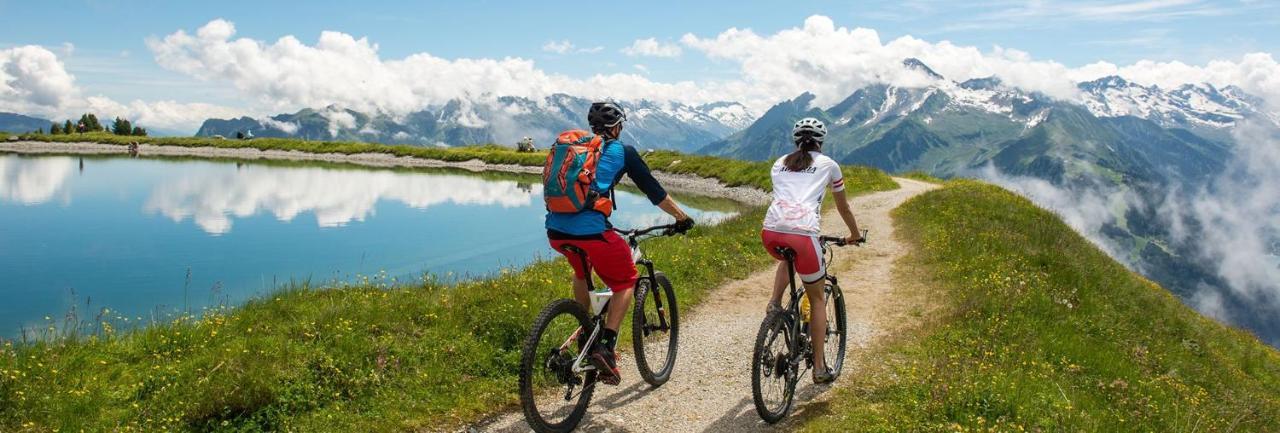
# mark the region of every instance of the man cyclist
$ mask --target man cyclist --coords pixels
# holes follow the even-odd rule
[[[590,303],[586,279],[590,277],[577,254],[563,249],[567,245],[572,245],[586,252],[588,264],[613,292],[608,308],[605,327],[595,347],[589,349],[591,362],[601,373],[601,381],[615,386],[621,380],[614,351],[617,341],[617,331],[630,306],[633,288],[638,278],[629,243],[614,231],[605,214],[594,209],[587,209],[577,213],[547,213],[545,225],[551,247],[565,256],[574,269],[574,296],[577,301],[590,311]],[[668,195],[634,147],[619,140],[626,116],[624,110],[614,102],[594,102],[589,109],[588,119],[592,132],[603,139],[594,183],[591,187],[594,193],[601,195],[610,194],[625,173],[652,203],[676,219],[677,231],[686,231],[695,223]]]

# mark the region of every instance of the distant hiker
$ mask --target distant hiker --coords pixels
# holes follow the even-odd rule
[[[517,150],[520,152],[532,152],[536,151],[533,139],[526,136],[519,141],[517,145]]]
[[[803,118],[794,125],[792,135],[797,150],[776,160],[772,167],[773,200],[766,213],[761,234],[765,249],[778,260],[772,296],[767,307],[768,315],[781,311],[781,298],[790,278],[787,262],[777,251],[777,247],[787,247],[795,252],[794,266],[804,284],[811,310],[810,333],[812,353],[822,354],[827,326],[823,287],[826,268],[819,244],[821,208],[823,197],[827,189],[831,190],[837,209],[852,234],[846,241],[854,244],[862,239],[844,191],[844,182],[841,169],[835,161],[821,153],[826,131],[825,125],[815,118]],[[813,356],[813,381],[820,384],[833,382],[834,376],[825,364],[823,356]]]
[[[613,230],[608,219],[615,207],[612,192],[625,173],[652,203],[676,219],[677,231],[684,232],[695,223],[667,194],[634,147],[619,140],[626,116],[622,108],[613,102],[595,102],[589,108],[588,119],[592,132],[574,130],[563,132],[552,146],[544,170],[544,198],[548,209],[545,226],[551,247],[565,256],[574,269],[573,283],[575,299],[590,312],[591,308],[587,287],[588,269],[584,269],[582,257],[564,247],[572,246],[586,253],[587,264],[615,294],[608,306],[605,330],[595,347],[589,349],[591,362],[601,373],[601,380],[614,386],[621,380],[614,351],[621,322],[629,313],[632,292],[638,277],[631,250],[626,240]]]
[[[128,152],[130,156],[137,157],[139,153],[139,144],[136,142],[130,142],[128,145]]]

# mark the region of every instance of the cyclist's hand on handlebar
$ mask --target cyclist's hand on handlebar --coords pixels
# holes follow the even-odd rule
[[[696,224],[692,217],[677,221],[669,231],[669,234],[681,234],[686,232],[692,228]]]
[[[844,238],[844,244],[849,245],[856,245],[865,244],[866,240],[865,236],[861,235],[856,236],[858,237],[852,236],[848,236]]]

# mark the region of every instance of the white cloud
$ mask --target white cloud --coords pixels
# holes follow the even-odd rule
[[[634,68],[642,73],[646,74],[650,73],[648,67],[642,64],[634,64],[633,67]]]
[[[1236,144],[1234,156],[1223,173],[1208,186],[1191,194],[1170,194],[1161,210],[1170,221],[1171,232],[1176,241],[1197,247],[1205,259],[1216,266],[1219,275],[1237,296],[1252,302],[1280,310],[1280,267],[1274,259],[1280,239],[1280,175],[1280,132],[1271,127],[1247,121],[1233,131]],[[1193,231],[1190,227],[1201,228]]]
[[[815,15],[806,19],[801,27],[785,29],[770,35],[760,35],[749,29],[730,28],[711,38],[686,33],[680,43],[713,59],[737,63],[740,75],[739,80],[723,83],[723,89],[735,99],[759,111],[765,105],[809,91],[817,95],[819,105],[832,104],[846,97],[856,89],[872,83],[887,83],[905,86],[925,85],[920,75],[901,66],[904,58],[918,58],[947,79],[959,81],[996,75],[1009,85],[1063,99],[1078,99],[1077,83],[1115,73],[1139,83],[1170,86],[1207,81],[1219,86],[1236,85],[1247,91],[1273,101],[1280,101],[1280,68],[1269,53],[1246,54],[1240,61],[1217,60],[1203,66],[1145,61],[1124,67],[1102,62],[1073,69],[1052,60],[1036,60],[1029,53],[997,46],[985,52],[975,47],[956,45],[948,41],[930,42],[906,35],[884,43],[873,29],[839,27],[828,17]],[[1083,4],[1072,13],[1103,14],[1111,9],[1089,9]],[[1130,8],[1155,8],[1160,5],[1131,4]]]
[[[629,56],[669,57],[677,57],[681,55],[682,51],[681,47],[675,44],[667,43],[660,43],[656,39],[651,37],[651,38],[635,40],[632,45],[622,49],[621,52]]]
[[[680,43],[711,58],[737,64],[738,77],[713,81],[656,82],[646,78],[644,69],[636,67],[634,72],[576,78],[545,72],[528,59],[444,59],[423,52],[400,59],[383,59],[372,41],[337,32],[323,32],[313,46],[289,35],[272,42],[235,37],[235,26],[226,20],[214,20],[190,34],[182,30],[147,42],[157,61],[164,67],[205,80],[228,83],[253,102],[260,112],[276,112],[336,104],[364,112],[379,111],[399,115],[457,99],[475,99],[487,96],[518,96],[539,99],[558,92],[592,98],[645,99],[696,104],[726,100],[739,101],[757,113],[780,101],[807,91],[817,94],[819,106],[833,104],[864,85],[883,82],[905,86],[928,85],[929,79],[900,65],[903,58],[917,57],[948,79],[960,80],[998,75],[1006,84],[1064,99],[1078,98],[1076,82],[1115,73],[1138,82],[1160,81],[1163,86],[1211,78],[1215,85],[1235,84],[1269,99],[1280,100],[1280,74],[1269,54],[1248,55],[1241,62],[1220,61],[1201,67],[1172,63],[1141,62],[1125,67],[1099,63],[1073,69],[1053,61],[1033,59],[1029,53],[998,47],[986,51],[945,41],[935,43],[907,36],[883,43],[875,30],[839,27],[829,18],[817,15],[807,18],[802,26],[764,35],[733,27],[711,38],[685,34]],[[679,55],[681,47],[649,38],[636,41],[623,51],[635,55]],[[547,42],[542,49],[565,54],[584,51],[567,40]]]
[[[328,120],[328,131],[331,138],[335,138],[340,130],[355,128],[357,125],[357,121],[354,115],[344,110],[334,107],[329,107],[318,114]]]
[[[0,51],[0,111],[8,111],[57,119],[78,117],[81,113],[92,112],[103,118],[125,117],[146,128],[193,130],[205,119],[211,117],[228,117],[242,111],[210,104],[167,101],[148,102],[137,100],[124,104],[102,96],[81,96],[84,92],[77,86],[74,76],[67,71],[64,64],[54,52],[39,46],[21,46]],[[75,50],[68,44],[61,49],[69,54]]]
[[[148,39],[147,43],[160,66],[201,79],[228,83],[266,110],[291,110],[335,104],[364,112],[407,113],[457,98],[471,99],[486,96],[516,96],[540,98],[556,93],[566,93],[590,98],[647,99],[662,101],[677,100],[702,103],[726,99],[726,95],[715,87],[692,82],[656,83],[636,74],[597,75],[583,79],[548,73],[536,67],[531,60],[516,58],[490,59],[443,59],[427,53],[414,54],[402,59],[381,59],[376,43],[339,32],[323,32],[314,45],[306,45],[293,36],[285,36],[272,43],[245,38],[234,38],[235,26],[226,20],[214,20],[197,30],[194,35],[181,30],[162,38]],[[550,46],[556,50],[573,48],[563,41]]]
[[[542,50],[558,54],[579,53],[587,53],[585,54],[597,53],[604,50],[604,46],[599,46],[584,48],[576,47],[573,43],[567,40],[554,41],[549,41],[542,46]]]
[[[1203,66],[1189,65],[1178,61],[1166,62],[1157,62],[1145,60],[1126,66],[1119,66],[1106,62],[1098,62],[1073,70],[1069,77],[1080,80],[1087,80],[1106,75],[1118,75],[1137,83],[1145,85],[1157,85],[1165,88],[1169,88],[1191,83],[1209,83],[1219,87],[1231,85],[1237,86],[1246,92],[1261,97],[1275,108],[1280,104],[1280,65],[1270,53],[1251,53],[1243,56],[1239,61],[1223,60],[1214,60]]]
[[[288,134],[292,134],[296,133],[300,126],[294,122],[285,122],[272,119],[268,117],[257,119],[260,123],[266,127],[282,131]]]
[[[59,107],[77,96],[79,92],[74,83],[75,78],[67,72],[63,64],[54,53],[42,47],[30,45],[0,50],[0,110],[26,112],[41,112],[53,107]]]
[[[562,40],[560,41],[549,41],[542,46],[542,50],[559,54],[564,54],[574,50],[574,44],[566,40]]]

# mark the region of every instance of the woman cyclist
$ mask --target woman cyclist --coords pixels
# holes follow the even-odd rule
[[[638,278],[630,247],[626,240],[612,230],[607,217],[601,212],[590,208],[577,213],[547,213],[545,226],[551,247],[565,256],[574,269],[574,294],[577,301],[590,310],[590,303],[586,282],[589,277],[578,255],[564,249],[564,245],[572,245],[587,253],[588,264],[614,293],[608,306],[606,323],[598,344],[591,348],[590,359],[601,373],[601,381],[615,386],[620,380],[614,350],[617,340],[617,331],[630,305],[633,288]],[[592,190],[597,195],[608,195],[626,173],[651,202],[676,219],[677,230],[686,231],[695,223],[665,192],[635,148],[618,140],[626,117],[622,108],[613,102],[596,102],[589,108],[588,119],[593,134],[601,136],[604,140]]]
[[[830,187],[838,211],[851,233],[860,233],[844,192],[844,183],[841,169],[835,161],[821,153],[826,131],[825,125],[815,118],[805,118],[795,123],[792,136],[797,149],[776,161],[772,168],[773,199],[764,219],[762,238],[765,249],[778,260],[772,296],[767,309],[769,315],[782,311],[780,302],[790,279],[787,264],[777,250],[781,246],[795,251],[794,265],[804,285],[810,304],[811,317],[809,325],[814,367],[813,379],[816,384],[832,383],[834,377],[822,357],[827,318],[823,295],[823,280],[827,273],[819,242],[821,206],[825,191]],[[846,238],[847,242],[854,243],[861,240],[861,235]]]

